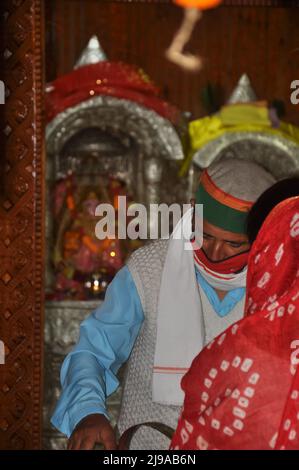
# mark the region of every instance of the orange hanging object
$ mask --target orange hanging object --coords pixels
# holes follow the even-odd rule
[[[184,16],[183,21],[179,29],[175,35],[170,46],[166,51],[166,57],[172,62],[178,65],[182,68],[188,71],[193,71],[193,72],[201,70],[203,62],[200,56],[197,56],[184,52],[184,48],[190,38],[196,23],[201,19],[203,10],[214,8],[221,4],[222,0],[172,0],[178,5],[184,8]]]
[[[186,8],[197,8],[201,10],[203,10],[213,8],[219,6],[222,1],[223,0],[174,0],[174,4],[175,3],[180,6]]]

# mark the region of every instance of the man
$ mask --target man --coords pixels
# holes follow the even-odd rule
[[[273,184],[274,180],[268,172],[258,165],[244,160],[224,159],[212,165],[202,176],[196,198],[196,202],[203,205],[203,244],[201,250],[193,242],[192,251],[186,250],[183,241],[174,239],[155,241],[136,251],[115,277],[107,290],[105,303],[81,324],[79,342],[65,360],[62,367],[61,376],[63,390],[52,420],[55,426],[70,437],[68,449],[92,449],[96,442],[101,442],[108,450],[116,448],[116,439],[105,408],[105,400],[118,386],[116,375],[119,368],[129,357],[118,426],[120,432],[135,424],[147,421],[159,421],[172,427],[176,426],[183,399],[180,382],[196,354],[211,340],[243,316],[244,308],[247,258],[249,247],[245,225],[247,212],[253,203],[264,190]],[[152,429],[142,428],[132,440],[132,449],[168,449],[169,441]],[[191,227],[191,215],[186,213],[176,230],[186,225]]]

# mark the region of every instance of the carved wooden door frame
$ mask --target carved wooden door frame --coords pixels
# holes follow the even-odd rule
[[[44,272],[44,153],[43,149],[44,133],[42,117],[43,77],[43,47],[44,33],[43,4],[42,0],[3,0],[0,7],[4,16],[0,56],[4,56],[1,79],[4,83],[6,95],[5,104],[1,106],[1,161],[2,177],[0,207],[0,339],[5,344],[5,364],[0,364],[0,449],[39,449],[41,445],[43,336]]]

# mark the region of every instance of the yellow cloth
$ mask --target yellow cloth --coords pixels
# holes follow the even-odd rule
[[[188,155],[182,166],[180,173],[182,176],[187,171],[192,160],[193,154],[210,142],[220,137],[225,133],[246,132],[253,132],[269,134],[281,136],[294,142],[299,145],[299,128],[289,123],[281,122],[278,128],[273,128],[268,115],[269,111],[267,107],[262,103],[256,103],[246,104],[241,103],[222,107],[219,113],[213,116],[209,116],[204,118],[193,121],[189,124],[190,150]]]

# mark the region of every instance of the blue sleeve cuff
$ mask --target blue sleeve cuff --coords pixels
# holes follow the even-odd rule
[[[110,419],[105,408],[99,404],[95,404],[89,403],[89,404],[76,410],[76,412],[73,411],[71,415],[66,416],[62,417],[61,416],[53,415],[52,420],[51,418],[51,423],[69,438],[75,428],[80,421],[87,416],[93,414],[100,414],[105,415],[106,419]]]
[[[105,406],[106,397],[115,391],[119,384],[116,374],[120,366],[128,359],[144,319],[142,305],[135,284],[126,265],[117,274],[107,289],[104,303],[97,309],[81,324],[79,341],[71,352],[65,359],[61,371],[62,392],[51,421],[61,432],[69,436],[79,421],[89,414],[97,413],[103,414],[109,419]]]

